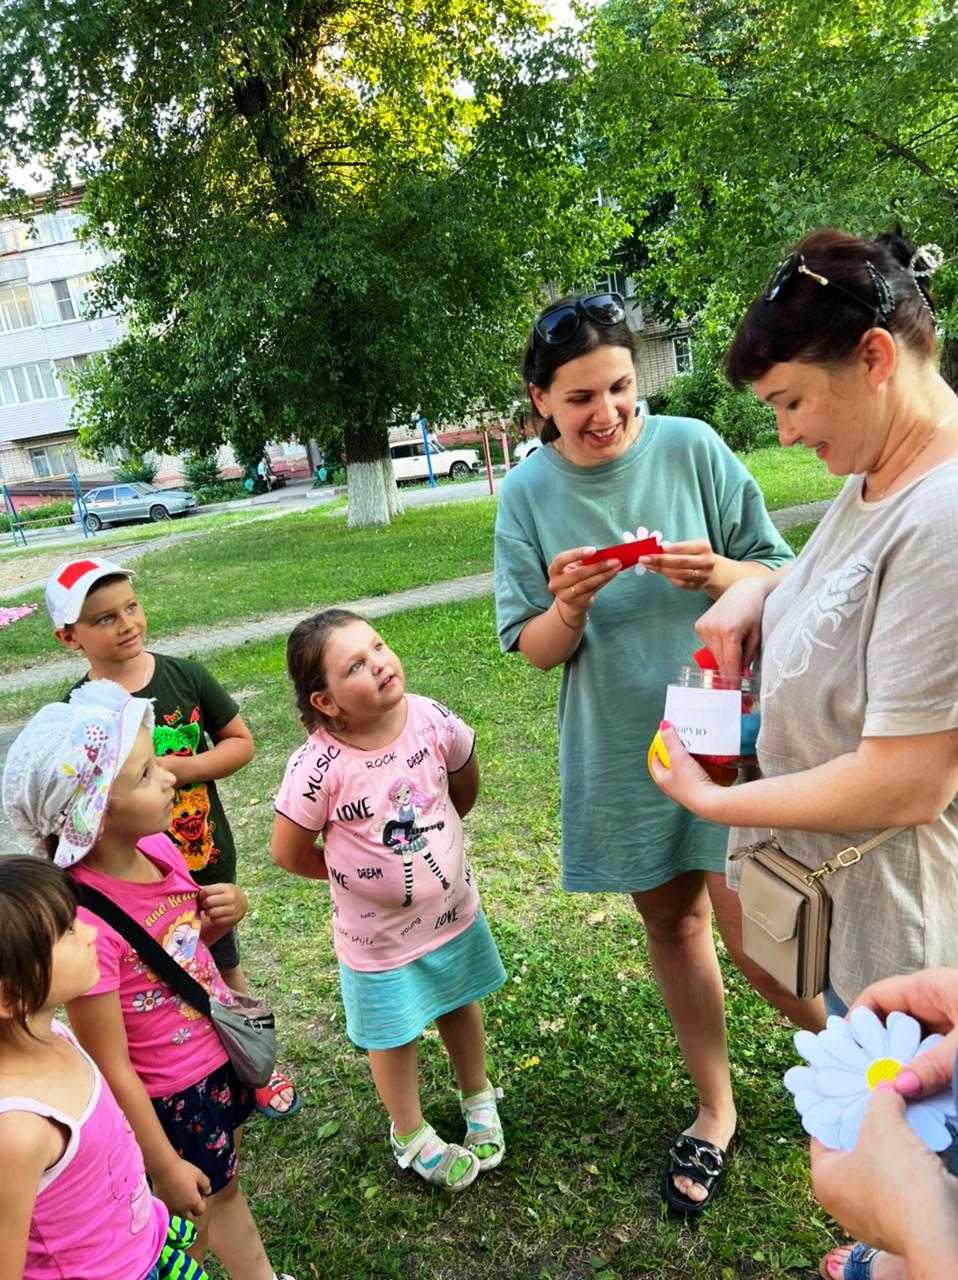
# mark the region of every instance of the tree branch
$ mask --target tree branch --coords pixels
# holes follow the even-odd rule
[[[958,189],[948,186],[924,159],[909,147],[893,139],[886,138],[869,127],[856,121],[842,117],[841,122],[853,132],[867,138],[888,153],[904,160],[939,186],[942,193],[948,201],[958,207]]]

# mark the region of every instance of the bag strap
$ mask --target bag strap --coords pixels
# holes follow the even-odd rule
[[[110,899],[92,886],[74,881],[80,903],[108,924],[129,943],[141,960],[179,996],[203,1016],[211,1017],[210,997],[204,988],[154,939],[152,935]]]
[[[903,827],[891,827],[883,830],[859,846],[849,846],[839,851],[833,859],[823,861],[817,868],[808,872],[803,878],[805,884],[810,885],[841,870],[854,865],[861,861],[863,857],[907,828]],[[775,835],[772,831],[772,838],[775,839]]]

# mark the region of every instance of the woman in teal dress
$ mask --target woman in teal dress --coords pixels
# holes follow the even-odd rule
[[[564,664],[559,704],[563,887],[578,892],[630,893],[647,929],[650,958],[699,1102],[693,1121],[671,1144],[661,1190],[671,1210],[687,1216],[699,1214],[715,1193],[736,1121],[726,1045],[723,988],[711,930],[711,903],[722,925],[726,832],[664,799],[646,771],[646,752],[662,715],[666,687],[698,646],[692,625],[718,595],[740,577],[767,574],[792,557],[773,526],[753,478],[713,431],[699,420],[658,416],[636,418],[635,340],[617,294],[576,295],[551,306],[536,320],[522,367],[534,407],[545,421],[542,447],[506,476],[500,495],[496,531],[496,623],[503,652],[516,650],[540,670]],[[594,548],[617,544],[641,528],[659,533],[669,546],[633,571],[614,563],[585,566],[580,561]]]

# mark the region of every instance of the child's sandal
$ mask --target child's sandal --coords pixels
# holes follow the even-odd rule
[[[476,1178],[480,1170],[480,1161],[474,1153],[455,1143],[445,1143],[436,1133],[432,1126],[424,1122],[419,1131],[404,1145],[397,1140],[394,1124],[390,1128],[390,1143],[398,1165],[401,1169],[411,1168],[426,1181],[451,1192],[456,1192],[466,1189]],[[447,1176],[456,1162],[464,1158],[470,1162],[466,1172],[450,1183]]]
[[[466,1148],[477,1153],[480,1171],[492,1170],[501,1163],[505,1153],[504,1133],[496,1105],[503,1095],[502,1088],[494,1088],[488,1083],[483,1090],[464,1098],[460,1094],[460,1108],[466,1121],[466,1134],[464,1140]],[[476,1148],[493,1147],[492,1152],[480,1156]]]

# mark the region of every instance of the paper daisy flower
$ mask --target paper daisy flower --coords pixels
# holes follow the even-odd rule
[[[850,1151],[854,1148],[871,1091],[881,1082],[891,1082],[914,1057],[943,1039],[939,1034],[922,1038],[920,1024],[906,1013],[890,1012],[885,1026],[871,1010],[863,1007],[853,1010],[848,1020],[830,1015],[826,1029],[816,1035],[804,1030],[794,1036],[795,1047],[809,1065],[790,1068],[783,1080],[792,1095],[806,1131],[828,1148]],[[952,1140],[946,1120],[956,1118],[949,1092],[906,1104],[906,1119],[915,1133],[936,1153],[947,1149]]]
[[[622,542],[627,543],[642,540],[651,537],[657,539],[662,545],[662,534],[658,531],[649,531],[643,526],[639,526],[634,533],[625,530],[622,535]],[[637,563],[634,567],[634,573],[638,576],[642,576],[648,572],[647,566]]]

